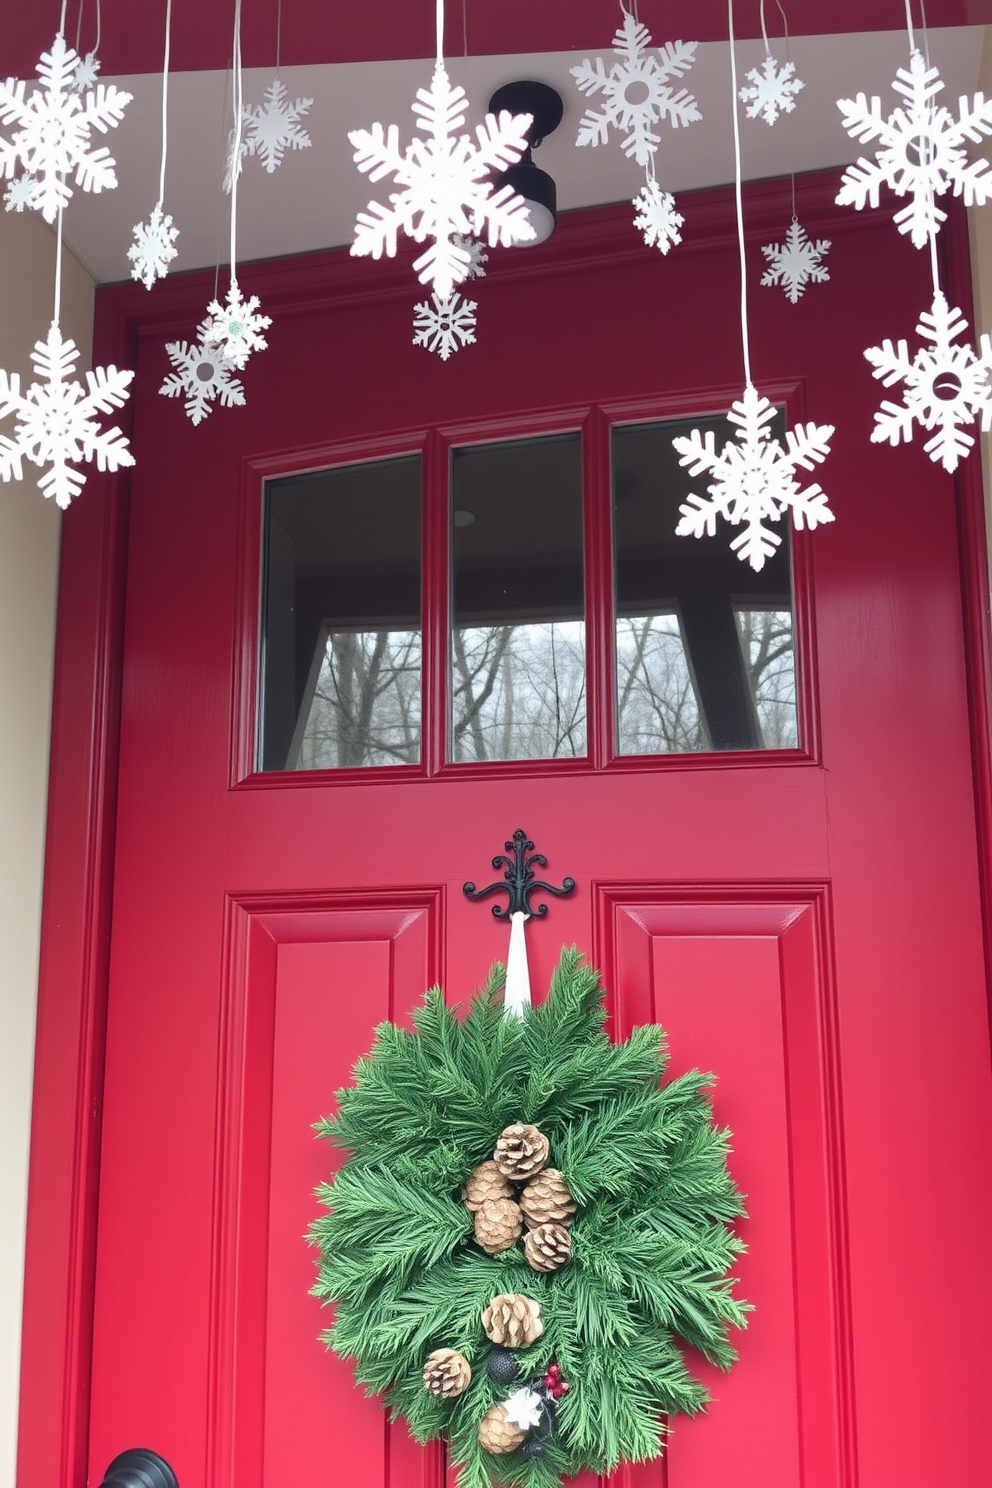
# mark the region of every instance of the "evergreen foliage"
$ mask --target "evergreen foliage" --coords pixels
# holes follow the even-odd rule
[[[404,1416],[418,1441],[448,1437],[462,1488],[488,1488],[491,1482],[553,1488],[560,1477],[659,1455],[666,1415],[703,1408],[707,1394],[687,1369],[681,1346],[688,1344],[725,1370],[736,1357],[726,1330],[745,1326],[747,1307],[734,1297],[728,1271],[744,1247],[729,1226],[744,1210],[726,1165],[729,1133],[714,1126],[705,1090],[713,1077],[693,1071],[662,1085],[667,1057],[661,1028],[643,1025],[620,1045],[607,1039],[600,979],[574,948],[563,952],[546,1001],[520,1018],[503,1017],[502,968],[497,966],[460,1020],[435,988],[427,994],[410,1033],[389,1022],[378,1027],[371,1053],[356,1064],[354,1085],[337,1093],[338,1115],[319,1122],[316,1130],[350,1152],[339,1174],[317,1192],[328,1211],[310,1230],[321,1256],[315,1295],[336,1304],[335,1322],[322,1337],[337,1354],[355,1360],[356,1377],[369,1393],[385,1392],[392,1416]],[[527,1266],[521,1247],[490,1257],[474,1243],[472,1216],[462,1201],[463,1182],[492,1151],[500,1130],[514,1122],[533,1123],[551,1139],[551,1158],[578,1204],[571,1261],[561,1270],[543,1275]],[[522,1382],[556,1360],[571,1385],[545,1456],[532,1461],[487,1455],[478,1444],[478,1423],[491,1404],[508,1393],[486,1373],[481,1311],[500,1292],[520,1292],[541,1302],[545,1336],[517,1354]],[[473,1367],[470,1387],[448,1402],[424,1390],[421,1373],[428,1352],[443,1347],[461,1352]]]

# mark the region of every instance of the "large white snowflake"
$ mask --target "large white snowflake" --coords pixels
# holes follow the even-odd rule
[[[894,345],[890,339],[864,353],[886,388],[901,380],[905,385],[903,405],[885,400],[876,414],[872,442],[896,444],[912,439],[914,422],[923,429],[936,431],[923,447],[930,458],[951,473],[975,443],[969,428],[980,416],[982,429],[987,432],[992,426],[992,390],[988,384],[992,367],[992,339],[987,333],[980,336],[980,356],[967,344],[953,344],[969,325],[958,308],[949,308],[943,293],[936,291],[931,310],[922,312],[916,332],[931,345],[920,347],[911,359],[905,338]]]
[[[442,64],[436,65],[430,89],[419,89],[412,109],[426,138],[415,137],[402,153],[399,147],[397,126],[372,125],[372,129],[349,132],[357,167],[374,182],[390,174],[400,189],[390,194],[388,207],[374,201],[358,217],[351,253],[356,256],[394,256],[401,229],[419,243],[431,239],[430,247],[413,263],[421,283],[429,283],[443,301],[468,274],[470,253],[455,242],[456,235],[488,233],[489,246],[528,241],[535,237],[525,201],[508,186],[494,190],[490,176],[517,161],[526,150],[530,115],[488,114],[477,128],[477,145],[468,134],[454,134],[464,121],[468,101],[462,87],[452,87]]]
[[[50,223],[71,198],[70,173],[80,188],[95,193],[116,187],[115,163],[106,147],[91,148],[91,131],[105,132],[119,123],[132,95],[112,85],[97,84],[81,95],[74,92],[73,83],[79,59],[60,33],[49,51],[42,55],[38,67],[39,84],[27,95],[25,81],[9,78],[0,84],[0,124],[16,126],[10,139],[0,138],[0,177],[12,178],[19,167],[34,179],[33,204]]]
[[[771,434],[770,426],[776,415],[775,407],[750,384],[728,412],[728,421],[736,426],[736,442],[729,440],[717,454],[713,429],[701,435],[698,428],[672,442],[692,477],[705,473],[714,476],[705,496],[693,492],[680,508],[681,518],[676,528],[677,536],[714,536],[717,516],[736,526],[744,523],[744,531],[731,542],[731,549],[758,572],[780,544],[781,536],[763,523],[777,520],[789,510],[798,530],[835,520],[823,491],[817,483],[802,490],[795,475],[797,468],[811,470],[826,458],[835,428],[807,423],[785,432],[786,449]]]
[[[570,69],[580,91],[587,97],[603,93],[602,109],[586,111],[580,122],[576,143],[580,146],[606,144],[610,127],[626,136],[622,147],[626,155],[645,167],[656,152],[661,139],[654,126],[667,119],[676,128],[702,118],[695,99],[686,89],[674,90],[669,80],[683,76],[693,64],[698,43],[675,41],[657,49],[657,57],[649,52],[651,37],[646,27],[627,12],[614,38],[613,48],[619,59],[608,71],[603,58],[589,59]]]
[[[210,322],[205,320],[198,328],[198,342],[189,343],[182,341],[167,343],[165,348],[175,371],[167,375],[160,389],[161,394],[168,397],[185,397],[185,412],[195,426],[209,415],[213,402],[218,400],[225,407],[245,405],[244,385],[234,376],[236,369],[219,350],[204,343]]]
[[[273,173],[281,163],[286,150],[299,150],[311,147],[312,142],[308,133],[300,125],[301,118],[308,113],[313,104],[313,98],[299,98],[293,102],[289,101],[286,87],[277,76],[264,92],[262,104],[243,108],[242,156],[258,157],[266,172]]]
[[[752,86],[740,88],[739,97],[746,105],[746,113],[749,118],[763,117],[766,123],[773,125],[781,113],[791,113],[795,107],[795,96],[805,85],[801,79],[795,76],[795,66],[791,61],[780,66],[770,52],[765,58],[760,70],[755,67],[745,75]]]
[[[922,248],[947,217],[934,200],[952,187],[954,195],[963,196],[966,207],[986,202],[992,194],[992,164],[981,158],[968,163],[966,142],[976,143],[992,133],[992,100],[978,92],[970,105],[966,96],[959,99],[959,117],[956,122],[947,108],[933,101],[944,86],[936,67],[928,67],[919,51],[913,51],[909,68],[899,68],[893,87],[907,102],[883,120],[880,99],[874,96],[869,104],[864,93],[838,101],[846,131],[861,142],[879,139],[880,145],[873,160],[863,157],[845,170],[836,203],[860,208],[879,205],[881,185],[886,184],[900,197],[911,193],[913,201],[894,215],[900,232],[910,235],[915,246]]]
[[[167,275],[170,262],[178,255],[175,243],[180,231],[174,226],[171,215],[163,214],[161,203],[157,203],[150,215],[148,222],[136,225],[133,230],[135,241],[126,254],[132,264],[131,277],[142,282],[150,290],[157,279]]]
[[[666,254],[672,246],[682,241],[680,229],[685,220],[676,210],[675,197],[669,192],[662,191],[655,179],[650,176],[631,204],[635,207],[634,225],[642,232],[647,247],[656,246],[662,254]]]
[[[240,371],[244,368],[252,352],[265,349],[268,343],[261,332],[271,325],[271,317],[259,314],[260,302],[257,296],[251,296],[246,302],[237,283],[232,282],[223,306],[216,298],[207,306],[206,330],[201,338],[205,345],[218,350],[227,362]]]
[[[128,398],[127,389],[134,376],[133,371],[102,366],[86,372],[86,388],[72,377],[79,352],[73,340],[63,338],[58,324],[53,321],[45,341],[38,341],[30,356],[39,378],[22,395],[19,375],[0,370],[0,420],[14,414],[16,422],[13,438],[0,434],[0,479],[22,478],[24,459],[46,469],[37,483],[46,497],[53,497],[64,510],[85,484],[85,474],[75,467],[81,462],[96,461],[99,470],[115,470],[134,463],[126,437],[116,428],[102,429],[94,416],[122,407]]]
[[[769,264],[760,281],[763,286],[781,286],[787,297],[793,304],[797,303],[808,283],[821,283],[829,280],[829,272],[822,262],[831,246],[830,240],[812,240],[794,216],[783,244],[764,245],[761,250]]]
[[[418,303],[415,307],[413,344],[434,352],[444,361],[464,346],[475,343],[477,303],[463,298],[455,291],[444,301],[435,293],[429,301]]]

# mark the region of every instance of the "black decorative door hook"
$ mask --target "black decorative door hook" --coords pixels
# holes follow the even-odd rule
[[[534,878],[534,867],[546,867],[547,859],[543,854],[532,852],[534,844],[522,829],[518,829],[504,845],[507,853],[494,856],[492,860],[493,869],[505,868],[503,879],[478,890],[472,880],[463,884],[463,891],[468,898],[475,901],[480,900],[495,892],[506,891],[509,899],[506,907],[492,906],[492,915],[499,919],[508,919],[516,912],[543,918],[547,913],[548,907],[545,903],[532,908],[530,897],[534,892],[548,893],[558,897],[565,897],[575,889],[575,880],[566,876],[560,888]]]

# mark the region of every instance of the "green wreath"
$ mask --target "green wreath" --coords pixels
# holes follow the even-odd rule
[[[338,1112],[316,1128],[350,1153],[339,1173],[317,1193],[329,1211],[311,1226],[321,1256],[315,1295],[336,1305],[335,1322],[322,1338],[335,1353],[355,1361],[356,1378],[370,1394],[382,1392],[417,1440],[448,1439],[462,1488],[488,1488],[492,1481],[550,1488],[564,1475],[608,1472],[621,1463],[660,1455],[667,1415],[702,1409],[707,1393],[686,1367],[684,1344],[726,1370],[736,1356],[726,1330],[745,1326],[747,1306],[733,1296],[729,1269],[745,1247],[729,1226],[745,1211],[726,1166],[729,1133],[715,1126],[705,1089],[713,1077],[694,1071],[661,1085],[667,1060],[661,1028],[641,1025],[619,1045],[608,1040],[600,979],[574,948],[563,952],[546,1001],[518,1018],[503,1015],[503,969],[497,966],[460,1021],[434,988],[414,1017],[415,1032],[381,1024],[369,1055],[356,1065],[354,1085],[338,1093]]]

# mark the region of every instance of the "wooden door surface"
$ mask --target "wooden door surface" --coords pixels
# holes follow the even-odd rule
[[[578,885],[528,929],[533,984],[541,992],[562,944],[577,942],[603,971],[616,1032],[655,1018],[669,1030],[673,1073],[697,1065],[716,1071],[715,1113],[734,1130],[733,1173],[749,1200],[739,1289],[756,1307],[728,1377],[700,1368],[715,1397],[706,1415],[674,1422],[665,1462],[618,1475],[631,1488],[982,1488],[992,1479],[987,1334],[992,1321],[989,1054],[958,491],[916,446],[895,451],[868,444],[876,390],[861,351],[884,336],[909,335],[926,296],[927,267],[881,215],[838,215],[815,182],[800,198],[806,230],[832,239],[829,281],[794,306],[766,290],[753,291],[754,376],[793,420],[808,417],[838,430],[822,478],[837,516],[833,527],[793,538],[800,739],[797,747],[616,756],[612,681],[609,428],[721,412],[741,390],[730,201],[726,192],[690,199],[685,244],[664,260],[642,248],[621,209],[565,219],[547,247],[501,259],[479,289],[479,344],[445,364],[410,345],[412,282],[404,267],[359,267],[343,257],[243,271],[273,319],[269,347],[247,370],[248,408],[216,411],[197,429],[160,393],[164,340],[190,333],[204,283],[170,286],[165,311],[139,325],[112,937],[110,953],[89,1418],[89,1481],[124,1447],[149,1445],[172,1462],[185,1488],[442,1488],[443,1457],[412,1446],[316,1340],[324,1320],[309,1293],[315,1262],[302,1237],[316,1211],[312,1191],[335,1159],[311,1134],[382,1018],[403,1018],[433,980],[461,1000],[506,951],[505,929],[461,893],[518,826],[548,855],[548,878]],[[422,763],[392,769],[256,770],[261,525],[265,481],[413,451],[424,467],[424,739]],[[588,747],[553,761],[446,763],[446,484],[450,449],[559,431],[581,433],[585,511]],[[789,190],[772,182],[748,195],[754,234],[784,219]],[[140,292],[113,291],[114,310],[147,315]]]

